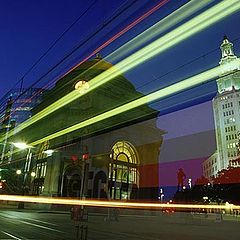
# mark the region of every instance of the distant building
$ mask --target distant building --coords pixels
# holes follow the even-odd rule
[[[218,165],[218,153],[216,152],[213,154],[207,159],[203,162],[203,172],[205,177],[210,178],[212,176],[216,176],[219,170]]]
[[[7,109],[8,108],[10,99],[11,99],[12,103],[11,108],[9,111],[10,117],[9,121],[14,121],[16,125],[28,119],[31,115],[31,109],[38,105],[41,101],[42,95],[44,91],[43,89],[37,88],[31,88],[27,89],[22,89],[20,92],[20,89],[14,89],[10,91],[6,94],[0,99],[0,120],[2,124],[3,120],[3,119]]]
[[[8,146],[7,140],[8,136],[8,132],[13,129],[18,125],[31,117],[31,110],[41,102],[42,95],[43,93],[43,89],[37,88],[30,88],[28,89],[12,89],[0,99],[0,135],[5,139],[2,143],[0,147],[0,161],[3,161],[4,154],[8,151],[10,146]]]
[[[223,70],[221,74],[217,80],[218,94],[213,100],[214,119],[215,123],[215,129],[217,148],[216,152],[208,159],[203,163],[204,176],[208,178],[212,176],[216,176],[217,172],[227,168],[229,165],[230,161],[238,156],[238,151],[237,147],[238,141],[238,134],[240,130],[240,64],[240,60],[234,53],[233,49],[233,45],[225,36],[221,45],[222,58],[219,63]]]

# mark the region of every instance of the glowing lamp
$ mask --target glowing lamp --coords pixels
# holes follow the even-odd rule
[[[88,160],[89,158],[89,154],[88,153],[84,153],[82,156],[83,161],[84,160]]]
[[[89,83],[83,80],[78,81],[75,85],[75,89],[81,93],[82,93],[86,92],[89,88]]]

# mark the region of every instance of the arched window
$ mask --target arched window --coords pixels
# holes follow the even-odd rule
[[[139,174],[137,170],[138,160],[136,149],[129,142],[123,141],[115,143],[112,149],[110,156],[111,161],[109,165],[109,186],[110,198],[115,199],[128,199],[132,198],[134,190],[138,187],[139,183]]]

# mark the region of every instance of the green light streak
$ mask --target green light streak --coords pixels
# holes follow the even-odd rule
[[[113,62],[122,57],[130,51],[139,47],[146,42],[167,30],[168,29],[179,23],[185,19],[209,4],[215,0],[208,0],[202,1],[196,0],[192,0],[175,11],[146,30],[119,48],[117,49],[112,53],[108,55],[105,59],[109,61],[109,62]]]
[[[96,116],[89,119],[57,132],[38,140],[31,143],[32,147],[33,146],[37,145],[45,141],[53,139],[63,135],[74,131],[106,119],[127,111],[148,103],[153,102],[160,99],[193,87],[208,81],[216,77],[220,74],[223,67],[219,66],[214,68],[194,76],[167,87],[159,90],[150,94],[128,103]]]
[[[36,122],[42,118],[75,100],[87,93],[108,82],[114,78],[121,74],[121,72],[126,72],[162,52],[185,40],[195,34],[203,30],[209,26],[215,23],[232,14],[240,9],[240,0],[223,0],[218,4],[214,6],[192,19],[160,38],[118,63],[113,67],[100,74],[94,78],[89,82],[89,89],[84,93],[80,93],[75,90],[57,101],[46,108],[15,128],[15,132],[10,130],[9,137],[16,133],[21,131],[25,128],[31,125]],[[4,139],[0,138],[0,141]]]

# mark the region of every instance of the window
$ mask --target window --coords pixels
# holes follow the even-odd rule
[[[36,168],[36,173],[35,178],[33,182],[33,195],[38,195],[42,193],[44,189],[44,179],[46,175],[47,163],[46,161],[42,162],[37,163]]]
[[[111,162],[109,165],[109,180],[113,186],[110,190],[110,197],[113,199],[130,199],[133,192],[133,188],[139,186],[139,174],[137,168],[138,162],[139,162],[135,148],[129,143],[124,141],[122,141],[115,144],[112,149],[112,153],[110,154]]]

